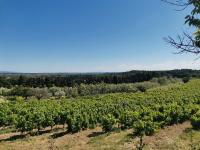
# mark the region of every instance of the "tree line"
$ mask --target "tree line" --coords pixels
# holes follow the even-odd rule
[[[175,83],[182,82],[179,78],[173,78],[162,77],[158,78],[153,78],[152,80],[143,82],[135,83],[131,83],[111,84],[102,83],[96,84],[82,84],[72,87],[46,87],[38,88],[40,87],[33,88],[35,87],[29,87],[17,86],[10,88],[3,88],[5,87],[0,88],[0,96],[8,97],[7,98],[8,100],[10,96],[12,101],[16,98],[11,96],[20,96],[25,98],[26,99],[34,98],[38,99],[47,98],[54,98],[58,99],[63,98],[71,98],[81,96],[87,96],[100,94],[115,93],[121,93],[125,92],[128,93],[132,92],[132,93],[140,91],[140,92],[144,92],[149,89],[161,86]]]
[[[187,77],[199,77],[200,75],[200,71],[198,70],[182,69],[184,70],[159,71],[134,71],[118,73],[110,73],[78,74],[34,74],[2,73],[0,75],[0,87],[5,87],[10,88],[15,86],[32,87],[54,87],[52,86],[61,87],[73,87],[82,84],[90,84],[107,83],[111,84],[127,83],[131,83],[147,81],[151,80],[152,78],[165,76],[170,77],[184,78]]]

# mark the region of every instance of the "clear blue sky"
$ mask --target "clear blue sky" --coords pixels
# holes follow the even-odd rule
[[[0,70],[8,71],[29,72],[83,72],[106,71],[123,71],[135,69],[146,69],[150,70],[182,68],[199,68],[200,63],[194,60],[197,56],[187,55],[175,55],[171,53],[175,50],[163,41],[163,37],[170,35],[174,36],[179,33],[188,28],[184,23],[184,16],[188,13],[187,11],[179,12],[174,11],[173,7],[163,3],[159,0],[0,0]]]

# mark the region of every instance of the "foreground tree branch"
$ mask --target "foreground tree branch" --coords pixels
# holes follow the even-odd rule
[[[174,53],[176,54],[189,53],[187,52],[191,53],[198,54],[200,53],[200,49],[197,45],[197,43],[195,39],[190,35],[184,32],[182,36],[180,35],[178,35],[176,40],[173,38],[169,36],[163,39],[165,40],[165,41],[177,49],[178,49],[178,52]]]
[[[183,10],[187,8],[188,6],[192,6],[192,9],[190,14],[185,17],[185,24],[189,24],[187,25],[192,26],[195,28],[196,28],[196,32],[193,34],[189,34],[185,32],[184,31],[183,35],[178,35],[176,40],[170,36],[169,36],[166,38],[164,38],[165,41],[170,44],[178,50],[179,51],[175,53],[178,54],[187,53],[200,54],[200,21],[199,17],[200,11],[200,0],[160,0],[162,1],[180,8],[182,8],[178,10]]]
[[[190,5],[191,5],[192,1],[191,3],[192,0],[187,0],[189,1],[185,0],[160,0],[171,5],[173,5],[180,8],[181,9],[176,9],[177,11],[181,11],[185,9]]]

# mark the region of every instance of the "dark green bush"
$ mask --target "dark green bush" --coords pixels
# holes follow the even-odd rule
[[[195,129],[199,130],[200,128],[200,111],[197,112],[197,113],[193,115],[191,119],[191,123],[194,129]]]
[[[154,122],[150,120],[142,121],[144,120],[137,120],[139,121],[135,122],[133,126],[135,136],[136,135],[140,135],[138,136],[145,135],[153,135],[159,128],[159,127],[158,123]]]
[[[137,86],[137,89],[142,92],[146,92],[147,90],[148,89],[144,86],[142,85],[138,85],[140,86]]]
[[[136,122],[140,117],[140,116],[139,112],[127,111],[125,111],[125,113],[124,111],[120,117],[119,121],[121,125],[121,128],[124,129],[131,128],[133,126],[134,122]]]
[[[181,80],[185,83],[186,83],[190,81],[190,77],[185,77]]]
[[[107,114],[109,115],[104,116],[102,120],[102,127],[103,131],[108,132],[113,130],[113,127],[116,123],[116,121],[115,117],[111,114]]]

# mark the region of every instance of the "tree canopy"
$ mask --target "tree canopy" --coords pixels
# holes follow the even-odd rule
[[[187,9],[188,7],[192,8],[190,14],[188,14],[185,18],[185,23],[191,27],[194,27],[196,31],[195,32],[190,34],[185,32],[184,31],[183,35],[178,35],[177,39],[175,39],[169,36],[166,38],[165,39],[166,41],[179,50],[177,53],[187,53],[187,52],[196,54],[200,54],[200,20],[199,16],[200,12],[200,1],[198,0],[161,0],[163,1],[170,4],[178,7],[177,11],[179,11]]]

